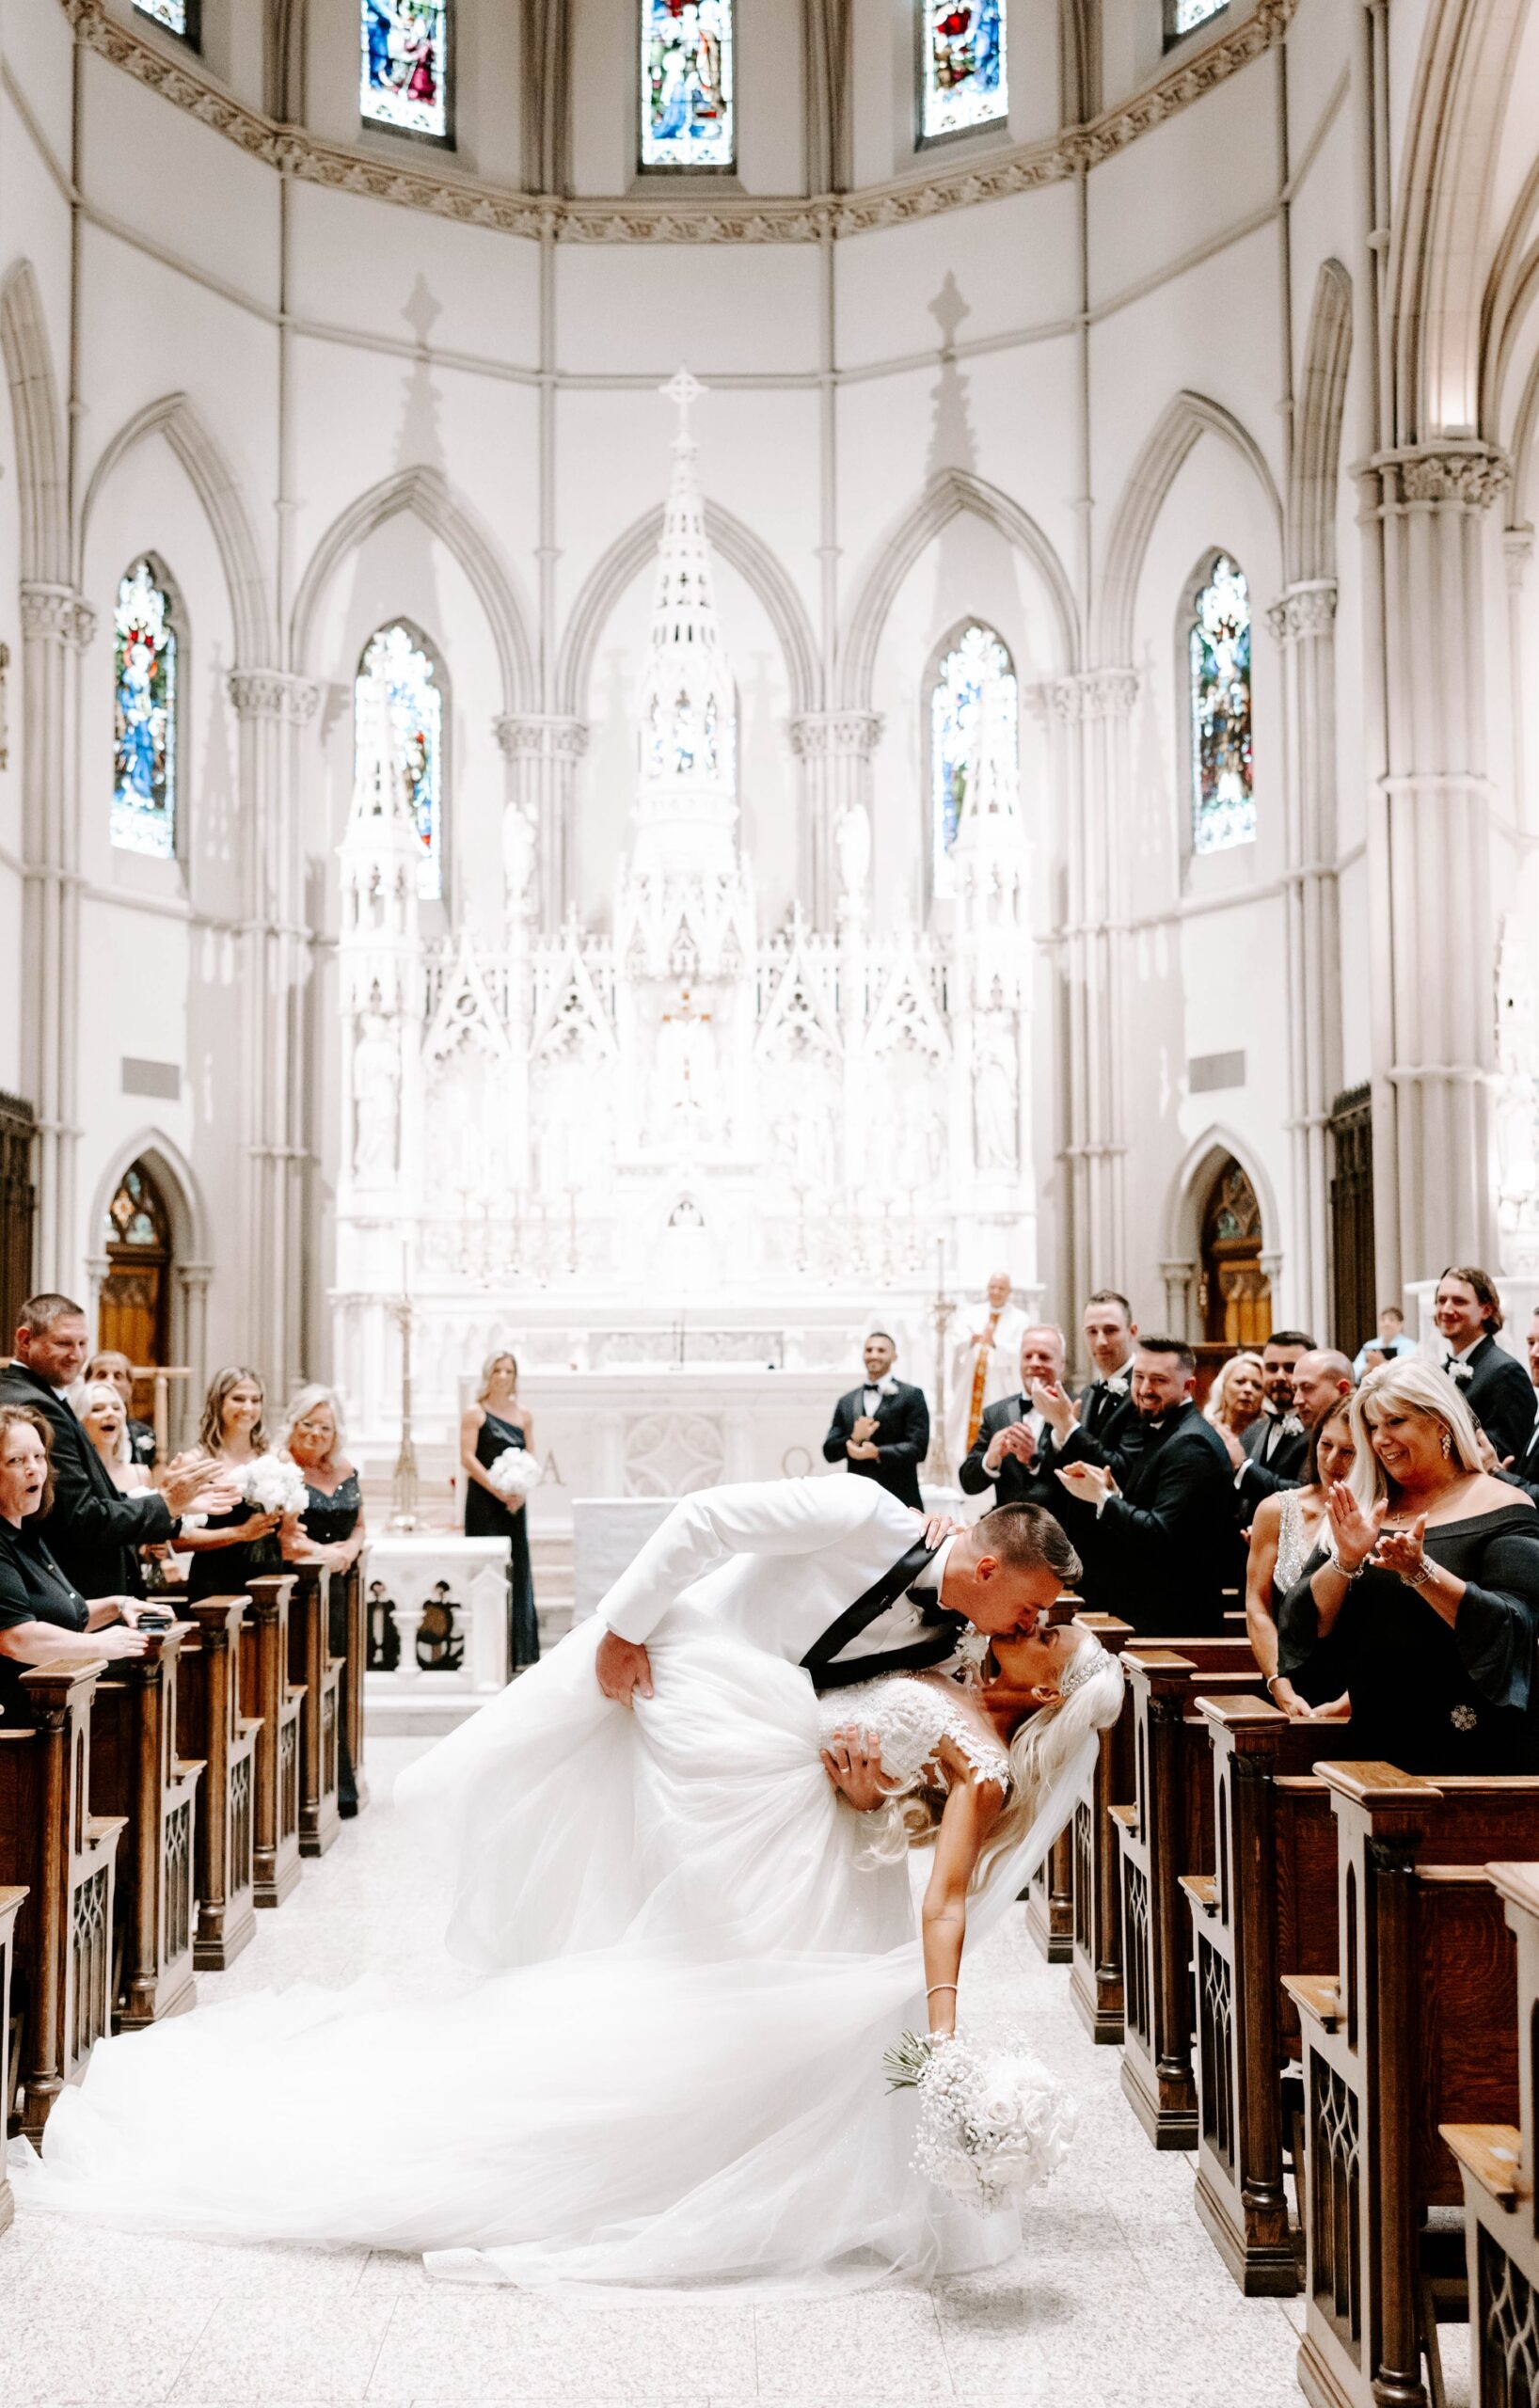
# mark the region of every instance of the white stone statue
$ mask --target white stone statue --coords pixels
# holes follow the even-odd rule
[[[354,1052],[352,1083],[355,1112],[354,1178],[360,1182],[390,1180],[396,1174],[402,1071],[399,1047],[391,1025],[377,1009],[367,1010],[360,1018]]]
[[[653,1140],[662,1143],[681,1139],[695,1144],[717,1133],[720,1108],[720,1086],[715,1038],[710,1015],[701,1011],[686,990],[674,1009],[663,1014],[657,1041],[652,1124]]]
[[[523,918],[534,867],[535,839],[532,816],[516,801],[509,801],[503,814],[501,840],[507,910],[511,919]]]
[[[974,1090],[976,1163],[979,1171],[1014,1171],[1018,1165],[1018,1142],[1014,1066],[999,1050],[985,1054],[976,1072]]]
[[[865,900],[869,881],[872,853],[872,837],[869,815],[862,803],[855,801],[849,804],[841,815],[836,827],[835,839],[843,895],[852,903]]]

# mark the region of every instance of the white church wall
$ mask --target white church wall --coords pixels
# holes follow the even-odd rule
[[[436,353],[462,354],[468,361],[530,370],[539,365],[539,250],[532,243],[356,195],[298,182],[290,186],[288,298],[294,319],[408,346],[428,343]]]
[[[279,205],[278,181],[266,167],[198,119],[87,50],[83,60],[83,121],[91,198],[106,218],[129,229],[152,250],[167,254],[221,286],[275,307],[278,297]],[[167,195],[178,192],[198,195],[196,206],[167,208]]]
[[[954,343],[960,348],[1036,332],[1071,318],[1078,309],[1077,204],[1072,185],[1062,183],[971,209],[963,224],[954,213],[865,233],[834,246],[838,363],[843,371],[898,362]]]
[[[24,100],[26,109],[56,160],[66,166],[71,155],[73,35],[65,10],[56,6],[7,7],[4,28],[5,64]],[[7,150],[30,144],[30,134],[6,96],[3,104],[8,116]],[[0,178],[5,174],[5,161],[0,157]]]
[[[682,357],[697,375],[815,373],[820,362],[823,262],[813,245],[772,244],[734,250],[694,245],[616,246],[571,243],[557,246],[555,326],[559,367],[569,375],[667,377]]]

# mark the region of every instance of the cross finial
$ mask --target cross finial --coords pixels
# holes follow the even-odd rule
[[[706,389],[687,367],[681,365],[673,377],[658,389],[674,404],[679,415],[679,425],[676,444],[679,449],[688,448],[691,441],[689,415],[691,404],[701,397]]]

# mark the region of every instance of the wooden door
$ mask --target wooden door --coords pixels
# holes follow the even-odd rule
[[[99,1296],[97,1347],[121,1351],[135,1366],[156,1366],[167,1363],[171,1264],[170,1222],[163,1197],[146,1165],[137,1162],[127,1170],[108,1208],[105,1236],[109,1271]],[[151,1400],[146,1396],[135,1395],[135,1411],[145,1413]]]
[[[1218,1168],[1202,1217],[1199,1306],[1202,1319],[1202,1339],[1198,1346],[1199,1364],[1209,1372],[1236,1350],[1263,1346],[1272,1327],[1270,1281],[1261,1262],[1263,1238],[1260,1207],[1247,1175],[1232,1157]]]
[[[8,1354],[22,1305],[32,1294],[36,1197],[32,1168],[37,1127],[31,1105],[19,1099],[0,1094],[0,1352]]]
[[[1331,1235],[1331,1308],[1333,1343],[1350,1356],[1377,1331],[1372,1116],[1369,1087],[1365,1085],[1338,1096],[1329,1121],[1333,1158],[1330,1189]]]

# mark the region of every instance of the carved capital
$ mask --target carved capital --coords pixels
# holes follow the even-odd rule
[[[96,630],[96,612],[73,588],[41,583],[24,583],[21,588],[21,614],[24,636],[31,640],[54,642],[83,651],[90,644]]]
[[[1407,502],[1450,503],[1483,511],[1506,490],[1511,479],[1511,461],[1505,453],[1484,443],[1427,445],[1382,455],[1379,466],[1397,481],[1399,497]]]
[[[494,732],[504,755],[510,762],[533,757],[576,763],[585,756],[591,736],[587,722],[574,718],[545,714],[518,714],[500,717],[494,721]]]
[[[789,736],[792,753],[799,759],[866,757],[875,752],[882,735],[883,721],[880,714],[851,711],[803,713],[789,721]]]
[[[1136,672],[1130,669],[1104,668],[1087,671],[1053,682],[1044,689],[1047,704],[1054,716],[1066,725],[1131,716],[1140,686]]]
[[[230,701],[239,718],[278,720],[289,724],[305,725],[314,715],[320,701],[321,687],[314,681],[273,670],[233,670],[227,680]]]
[[[1293,643],[1307,636],[1323,635],[1332,628],[1337,609],[1338,588],[1334,579],[1302,581],[1289,587],[1267,612],[1267,623],[1276,640],[1282,643]]]

